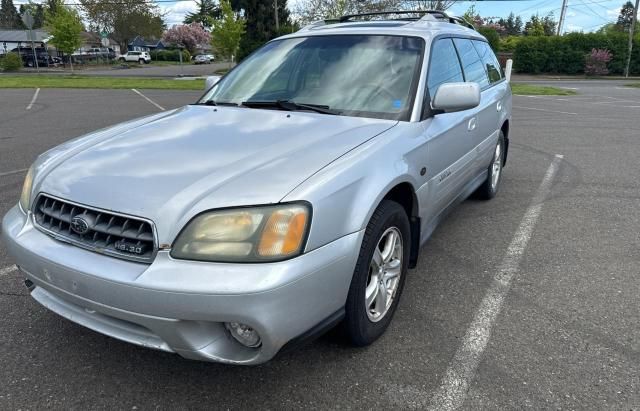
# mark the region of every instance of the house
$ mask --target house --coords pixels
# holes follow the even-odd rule
[[[96,48],[100,48],[107,47],[113,49],[117,55],[121,55],[120,48],[118,42],[110,38],[103,39],[99,33],[93,32],[81,32],[82,45],[77,51],[78,54],[81,54],[92,49]]]
[[[32,38],[29,38],[29,30],[0,30],[0,54],[4,54],[18,47],[30,47]],[[33,30],[33,37],[34,47],[45,47],[47,42],[51,37],[45,30]]]
[[[128,48],[129,51],[146,51],[161,50],[166,48],[166,46],[161,40],[157,39],[150,39],[146,40],[141,36],[137,36],[129,43]]]

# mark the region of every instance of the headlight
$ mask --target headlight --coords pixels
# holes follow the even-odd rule
[[[218,262],[263,262],[283,260],[299,255],[302,251],[308,230],[311,209],[305,204],[281,204],[280,205],[206,212],[193,219],[179,235],[172,248],[171,254],[173,258]]]
[[[31,166],[28,171],[24,181],[21,196],[19,202],[22,209],[25,213],[28,211],[31,197],[32,186],[33,180],[33,166]]]

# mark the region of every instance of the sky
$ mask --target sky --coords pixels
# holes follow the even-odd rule
[[[448,12],[454,15],[461,15],[473,4],[482,17],[507,17],[510,12],[521,15],[524,21],[528,20],[530,16],[537,13],[542,16],[552,11],[558,21],[562,0],[499,0],[495,1],[462,1],[455,4]],[[568,5],[564,32],[579,31],[595,31],[605,24],[611,22],[615,22],[622,6],[627,0],[568,0]],[[165,15],[165,20],[168,26],[181,23],[187,13],[196,9],[195,0],[171,2],[162,1],[157,3]],[[303,0],[289,0],[289,7]],[[16,5],[27,2],[25,0],[13,0]],[[36,3],[44,0],[35,0]]]
[[[510,12],[521,15],[526,22],[532,14],[545,15],[552,11],[558,21],[563,0],[518,0],[514,1],[500,0],[497,1],[461,1],[454,5],[449,11],[452,15],[462,15],[471,5],[475,5],[476,10],[484,17],[507,17]],[[563,32],[580,31],[595,31],[605,24],[616,21],[620,10],[625,1],[621,0],[568,0],[568,5],[566,19]],[[183,1],[171,3],[159,3],[160,7],[167,13],[167,21],[168,25],[180,23],[186,13],[195,9],[195,1]],[[290,7],[302,0],[289,0]]]

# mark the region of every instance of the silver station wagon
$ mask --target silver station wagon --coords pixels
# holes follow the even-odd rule
[[[237,364],[259,364],[339,324],[349,342],[360,347],[372,343],[386,331],[399,302],[409,268],[416,265],[420,248],[452,206],[474,193],[485,200],[496,196],[510,141],[511,88],[486,39],[462,20],[440,12],[388,13],[349,16],[317,23],[266,44],[210,87],[197,103],[113,126],[67,142],[41,155],[28,172],[20,201],[2,220],[3,239],[24,276],[33,298],[51,311],[98,332],[138,345],[176,353],[186,358]]]

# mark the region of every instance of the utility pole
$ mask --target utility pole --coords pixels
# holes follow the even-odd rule
[[[276,0],[274,0],[275,17],[276,33],[279,37],[280,34],[279,25],[279,18],[278,1]]]
[[[633,47],[633,42],[635,30],[638,14],[638,9],[640,0],[636,0],[635,5],[633,12],[633,18],[630,29],[629,33],[628,52],[624,75],[625,73],[625,77],[629,77],[630,64]]]
[[[562,6],[561,9],[561,13],[560,18],[558,24],[557,35],[561,35],[562,33],[562,29],[564,22],[565,19],[568,0],[563,0]]]

